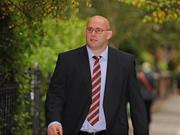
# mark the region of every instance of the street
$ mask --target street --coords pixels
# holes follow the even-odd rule
[[[152,122],[150,126],[150,135],[180,135],[180,95],[174,94],[173,94],[164,101],[155,105],[156,106],[156,110],[152,113]]]
[[[180,135],[180,95],[174,94],[173,94],[169,96],[169,97],[155,101],[155,102],[152,108],[152,121],[150,125],[150,135]],[[130,128],[129,135],[133,135],[133,132],[131,120],[129,118],[129,122]]]

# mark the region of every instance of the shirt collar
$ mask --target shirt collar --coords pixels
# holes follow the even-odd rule
[[[106,49],[100,54],[102,55],[100,55],[102,59],[107,60],[108,56],[108,47],[106,47]],[[87,44],[86,46],[87,50],[89,59],[90,59],[94,56],[95,56],[92,51],[88,46]]]

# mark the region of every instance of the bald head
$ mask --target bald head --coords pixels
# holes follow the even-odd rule
[[[94,16],[90,18],[89,19],[87,23],[86,34],[86,39],[88,47],[91,48],[94,54],[94,55],[98,56],[107,48],[109,39],[112,37],[112,30],[110,28],[110,24],[107,18],[106,18],[102,16]]]
[[[90,17],[87,23],[87,27],[89,23],[94,22],[99,22],[103,24],[105,28],[106,26],[106,29],[111,29],[110,23],[108,19],[102,16],[99,16],[98,15]]]

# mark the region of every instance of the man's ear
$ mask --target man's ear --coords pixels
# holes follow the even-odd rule
[[[108,32],[107,39],[109,40],[112,36],[112,31],[106,31]]]

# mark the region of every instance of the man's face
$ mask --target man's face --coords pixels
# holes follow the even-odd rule
[[[110,31],[109,25],[107,21],[101,18],[95,17],[96,18],[91,18],[88,23],[87,25],[86,32],[86,38],[88,46],[93,49],[105,48],[108,44],[108,40],[111,38],[112,32],[113,31]]]

